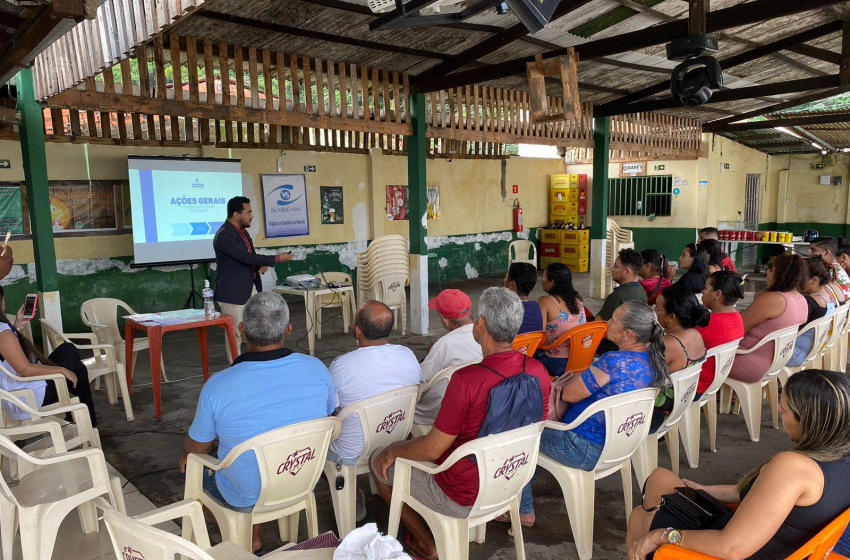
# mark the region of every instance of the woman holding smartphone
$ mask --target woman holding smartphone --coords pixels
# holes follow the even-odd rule
[[[12,374],[22,378],[55,374],[63,375],[66,379],[70,394],[79,398],[80,402],[88,407],[93,428],[97,423],[87,371],[76,348],[72,343],[64,343],[46,357],[24,336],[20,332],[20,330],[33,316],[24,317],[24,305],[18,310],[14,323],[9,323],[6,314],[5,291],[0,286],[0,357],[0,366]],[[0,389],[11,391],[26,389],[32,390],[39,408],[45,405],[56,403],[58,399],[55,383],[42,380],[21,381],[14,379],[0,368]],[[17,420],[29,420],[29,414],[4,400],[2,406],[5,413],[10,417]]]
[[[630,514],[627,535],[628,560],[643,560],[661,546],[670,543],[718,558],[758,560],[774,560],[788,557],[850,506],[850,431],[846,428],[850,420],[850,379],[843,373],[820,370],[806,370],[792,375],[781,393],[779,409],[784,431],[796,445],[791,450],[780,452],[748,473],[735,485],[701,485],[678,477],[666,469],[656,469],[646,481],[643,503]],[[706,492],[719,502],[740,504],[736,510],[723,514],[705,526],[695,527],[662,503],[662,496],[672,494],[683,487]]]

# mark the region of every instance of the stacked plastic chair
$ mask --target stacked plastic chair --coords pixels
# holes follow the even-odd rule
[[[633,231],[622,228],[614,221],[609,218],[607,221],[607,232],[605,280],[606,295],[613,291],[613,281],[611,276],[610,269],[618,255],[619,251],[626,248],[634,248]]]
[[[400,322],[402,335],[406,334],[406,297],[405,286],[409,284],[409,254],[407,238],[399,235],[389,235],[376,238],[368,247],[366,251],[357,255],[357,290],[359,303],[372,299],[381,301],[391,308],[396,316],[396,327]]]

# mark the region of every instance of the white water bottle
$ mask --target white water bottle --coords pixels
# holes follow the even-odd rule
[[[215,317],[216,313],[215,308],[215,304],[213,299],[214,295],[214,291],[210,286],[209,280],[204,280],[204,288],[202,292],[204,303],[204,309],[206,317],[210,318]]]

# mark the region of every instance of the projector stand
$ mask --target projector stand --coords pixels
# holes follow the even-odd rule
[[[194,309],[196,308],[195,298],[196,294],[201,300],[203,300],[202,295],[195,290],[194,279],[194,272],[193,264],[190,263],[190,291],[186,301],[184,305],[184,309],[190,308],[190,301],[191,303],[191,308]]]

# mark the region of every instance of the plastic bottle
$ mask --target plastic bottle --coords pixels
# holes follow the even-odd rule
[[[208,318],[215,317],[216,313],[215,308],[215,304],[213,299],[214,295],[214,291],[210,286],[209,280],[204,280],[204,288],[202,292],[204,303],[204,308],[205,314]]]

